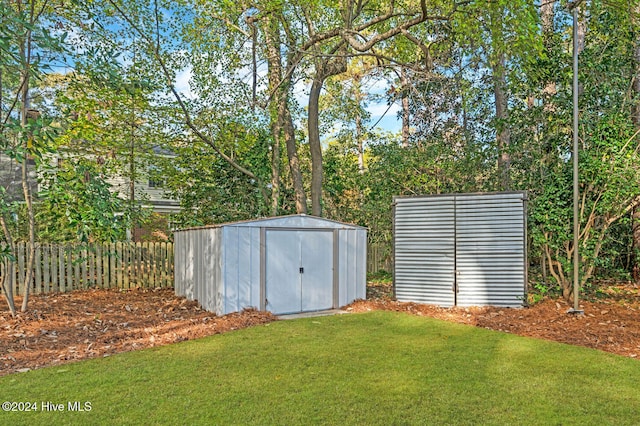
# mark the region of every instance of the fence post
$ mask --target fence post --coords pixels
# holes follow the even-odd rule
[[[172,243],[166,242],[119,243],[82,245],[36,244],[32,281],[27,284],[34,294],[54,292],[63,292],[95,286],[105,288],[117,287],[122,288],[144,288],[169,287],[173,285],[174,256]],[[23,294],[26,271],[26,259],[29,252],[28,244],[22,242],[16,244],[16,258],[14,262],[7,260],[0,267],[0,271],[16,295]]]

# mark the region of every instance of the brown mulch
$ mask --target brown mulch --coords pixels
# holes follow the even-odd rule
[[[0,299],[6,306],[0,307],[0,376],[18,371],[22,371],[84,359],[108,356],[113,354],[183,341],[271,322],[276,319],[271,313],[249,310],[220,317],[199,308],[197,304],[175,296],[172,289],[140,290],[136,289],[124,291],[95,289],[65,293],[31,296],[27,312],[18,314],[16,318],[12,318],[4,300]]]
[[[196,303],[175,296],[172,289],[141,290],[137,289],[124,291],[95,289],[74,292],[32,296],[28,311],[12,318],[3,299],[0,308],[0,376],[17,372],[84,359],[108,356],[113,354],[173,343],[275,321],[276,317],[268,313],[251,310],[219,317],[198,307]],[[414,303],[400,303],[389,298],[389,286],[371,286],[369,290],[369,301],[357,301],[346,308],[351,312],[361,312],[373,310],[392,310],[457,322],[500,331],[589,347],[633,358],[640,356],[640,289],[633,286],[609,287],[611,293],[601,300],[580,302],[584,315],[568,314],[569,305],[559,300],[546,299],[527,308],[518,309],[500,308],[444,308]]]

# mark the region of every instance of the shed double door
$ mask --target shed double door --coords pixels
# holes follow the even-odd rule
[[[329,309],[333,307],[334,294],[333,275],[334,264],[333,247],[333,230],[266,230],[265,257],[266,278],[265,283],[265,308],[275,314],[282,314],[313,311]]]

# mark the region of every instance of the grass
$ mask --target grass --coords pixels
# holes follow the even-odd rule
[[[34,401],[39,412],[0,412],[0,424],[360,424],[617,424],[637,424],[640,414],[640,361],[588,349],[522,337],[400,313],[376,312],[279,322],[179,344],[29,372],[0,378],[0,400]],[[47,412],[40,409],[43,401],[66,404],[73,401],[92,403],[90,412]]]

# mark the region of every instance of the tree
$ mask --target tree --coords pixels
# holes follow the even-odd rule
[[[32,189],[29,184],[28,165],[30,160],[37,162],[42,158],[42,154],[51,148],[52,135],[55,131],[51,119],[42,115],[32,107],[32,86],[34,81],[43,74],[47,64],[40,59],[62,54],[65,33],[52,33],[49,27],[54,11],[52,2],[45,0],[16,1],[2,4],[2,21],[5,34],[9,36],[2,41],[3,56],[0,65],[0,93],[3,93],[0,118],[2,123],[1,142],[5,154],[21,164],[22,192],[28,219],[28,237],[30,249],[26,267],[24,294],[21,310],[27,310],[29,298],[29,286],[32,276],[35,251],[36,228]],[[7,222],[7,216],[2,221],[5,242],[14,250],[13,241]],[[15,87],[7,88],[6,82],[15,83]],[[13,294],[5,292],[5,297],[11,298]],[[8,301],[11,309],[14,301]],[[2,211],[7,212],[6,204]],[[6,93],[11,93],[7,98]]]
[[[589,32],[580,58],[581,70],[580,163],[580,227],[581,285],[585,285],[598,269],[614,263],[605,260],[613,255],[605,252],[614,236],[611,231],[616,223],[627,217],[640,201],[640,192],[636,183],[640,177],[638,167],[638,135],[627,112],[621,112],[620,105],[630,104],[625,98],[632,76],[633,50],[629,33],[629,14],[615,4],[604,5],[594,2],[589,4],[584,17]],[[568,76],[559,81],[556,102],[551,109],[542,108],[541,112],[547,117],[543,131],[556,155],[555,161],[546,162],[541,181],[542,194],[534,194],[531,211],[534,241],[534,248],[539,248],[546,257],[546,267],[557,283],[565,298],[570,299],[573,290],[569,278],[573,273],[570,261],[574,251],[570,226],[571,208],[567,191],[570,186],[570,134],[565,123],[569,122],[570,98]]]
[[[640,29],[640,2],[634,6],[630,6],[633,27],[635,28],[634,49],[633,60],[634,58],[634,73],[632,79],[632,111],[631,109],[632,120],[636,128],[640,131]],[[640,282],[640,206],[635,206],[632,211],[632,243],[633,277],[636,282]]]
[[[176,14],[182,11],[180,3],[163,10],[156,0],[152,5],[119,2],[115,0],[109,0],[109,4],[113,9],[118,17],[135,36],[140,38],[147,56],[152,59],[158,70],[165,88],[173,98],[182,114],[183,124],[199,139],[211,147],[221,158],[256,184],[266,201],[269,197],[261,177],[255,174],[249,169],[235,160],[233,155],[226,154],[214,136],[210,135],[198,122],[193,116],[191,109],[184,97],[175,86],[176,69],[171,67],[171,55],[165,51],[163,41],[171,48],[172,44],[167,38],[167,36],[177,35],[171,25],[164,20],[164,14]],[[93,18],[100,18],[105,16],[102,10],[91,11]],[[180,57],[184,55],[174,55]]]
[[[342,145],[346,145],[345,148],[353,150],[357,156],[358,164],[358,169],[361,175],[365,172],[365,143],[371,136],[371,129],[367,129],[371,115],[367,110],[367,105],[373,100],[373,96],[368,93],[365,86],[376,82],[379,77],[376,72],[375,63],[364,57],[351,59],[347,72],[328,81],[324,87],[325,93],[320,99],[319,114],[319,123],[325,123],[318,131],[330,140],[334,138]]]
[[[268,85],[261,86],[257,78],[257,69],[253,70],[252,95],[260,87],[266,87],[264,108],[268,110],[274,139],[284,133],[296,197],[296,205],[299,212],[306,211],[306,196],[300,180],[295,134],[290,117],[293,108],[290,95],[295,77],[302,74],[307,75],[311,81],[308,109],[307,131],[312,167],[310,188],[313,214],[320,215],[322,211],[323,162],[320,140],[318,99],[326,80],[345,71],[348,58],[357,55],[372,55],[380,57],[377,49],[396,38],[405,37],[416,40],[408,31],[429,20],[447,20],[458,8],[458,2],[443,8],[440,4],[428,5],[425,1],[403,4],[375,2],[366,5],[353,1],[312,3],[302,2],[283,3],[268,1],[248,4],[206,5],[200,15],[213,16],[213,21],[199,27],[212,31],[218,44],[209,48],[220,51],[220,46],[233,57],[232,61],[218,54],[213,55],[217,61],[232,65],[234,70],[245,69],[257,63],[255,55],[260,53],[267,63]],[[242,48],[261,42],[265,46],[264,50],[252,48],[251,55],[243,55]],[[272,153],[279,149],[279,142],[275,140]],[[236,47],[235,51],[230,49],[231,44]],[[252,100],[261,97],[254,94]],[[278,169],[273,166],[274,176]],[[233,38],[230,34],[242,37]]]
[[[527,63],[541,54],[541,46],[538,34],[538,12],[532,2],[499,0],[488,2],[483,1],[473,2],[471,9],[475,19],[458,19],[454,26],[456,38],[463,48],[473,52],[470,58],[472,66],[482,73],[493,98],[494,111],[492,125],[495,135],[495,140],[499,189],[508,190],[512,187],[511,164],[513,150],[509,111],[510,99],[510,80],[521,71]]]
[[[101,171],[104,165],[90,158],[72,157],[64,161],[60,166],[46,172],[41,185],[45,188],[40,194],[41,201],[37,207],[36,218],[39,225],[38,236],[41,240],[60,243],[73,242],[110,242],[123,241],[132,220],[136,215],[135,206],[132,208],[114,192]]]

